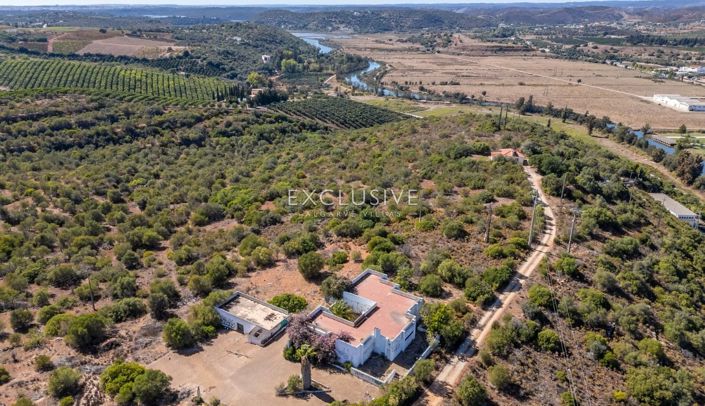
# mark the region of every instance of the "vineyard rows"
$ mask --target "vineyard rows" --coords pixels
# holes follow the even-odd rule
[[[9,59],[0,62],[0,85],[14,89],[57,89],[61,88],[78,89],[96,89],[122,93],[136,94],[174,99],[183,99],[203,101],[224,100],[238,92],[237,87],[219,79],[200,77],[186,77],[181,75],[160,72],[153,70],[123,67],[116,65],[109,65],[59,60],[25,59]]]
[[[289,115],[320,121],[338,127],[356,129],[397,121],[407,118],[405,115],[381,108],[343,98],[325,98],[321,97],[302,100],[279,103],[272,105],[270,109]]]

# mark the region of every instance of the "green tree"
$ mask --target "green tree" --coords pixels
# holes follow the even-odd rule
[[[265,76],[257,72],[253,71],[248,74],[247,79],[246,79],[248,84],[252,87],[259,87],[263,86],[266,82],[266,80]]]
[[[317,278],[322,270],[324,265],[324,261],[323,257],[319,254],[315,252],[311,252],[303,254],[299,257],[298,262],[298,268],[301,273],[305,279],[309,280]]]
[[[456,389],[455,394],[455,398],[461,406],[483,406],[488,403],[488,399],[486,389],[479,383],[475,377],[468,375],[461,382]]]
[[[170,318],[164,326],[163,331],[163,338],[166,344],[170,347],[177,350],[192,347],[196,342],[191,329],[185,321],[179,318]]]

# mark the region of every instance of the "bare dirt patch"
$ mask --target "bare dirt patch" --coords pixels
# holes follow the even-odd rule
[[[281,383],[285,383],[289,375],[300,374],[299,364],[286,361],[282,355],[287,339],[283,336],[266,347],[261,347],[247,343],[246,336],[233,331],[221,333],[212,343],[200,351],[190,355],[169,353],[151,364],[150,368],[159,369],[173,377],[172,386],[180,390],[190,390],[195,394],[200,387],[201,395],[206,399],[216,397],[225,404],[234,405],[244,404],[277,405],[308,404],[319,405],[326,404],[334,400],[347,400],[357,402],[370,399],[379,395],[379,389],[356,378],[349,374],[333,370],[314,368],[312,374],[313,380],[330,388],[331,392],[322,395],[303,398],[275,396],[275,387]]]
[[[183,51],[185,47],[175,45],[170,42],[124,36],[114,37],[94,40],[77,52],[79,54],[85,54],[89,53],[96,54],[108,54],[116,56],[134,56],[139,57],[154,58],[166,56]]]

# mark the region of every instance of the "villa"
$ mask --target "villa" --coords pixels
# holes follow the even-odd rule
[[[401,291],[398,285],[389,281],[387,275],[368,269],[353,279],[350,290],[345,292],[342,298],[358,316],[353,322],[334,315],[327,307],[318,306],[309,316],[316,331],[320,334],[333,334],[346,333],[352,338],[346,341],[338,339],[335,344],[339,363],[350,362],[355,368],[365,363],[373,353],[380,354],[392,362],[415,338],[418,317],[423,302],[422,298]]]

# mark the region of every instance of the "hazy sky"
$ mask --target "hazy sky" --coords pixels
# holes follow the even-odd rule
[[[197,5],[230,5],[232,6],[243,5],[339,5],[402,4],[464,3],[497,3],[526,2],[567,2],[563,0],[445,0],[438,1],[428,0],[317,0],[269,0],[265,1],[249,0],[131,0],[12,0],[0,0],[0,6],[23,6],[46,5],[76,5],[109,4],[154,5],[160,4]]]

